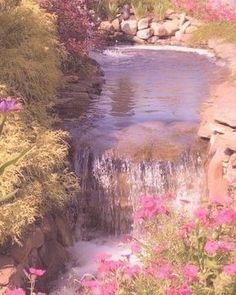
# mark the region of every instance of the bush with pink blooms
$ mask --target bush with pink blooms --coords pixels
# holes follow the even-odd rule
[[[198,208],[192,216],[177,211],[173,206],[173,200],[159,196],[155,197],[145,196],[140,199],[140,208],[134,215],[136,225],[139,229],[135,236],[129,239],[129,242],[134,254],[138,257],[137,263],[132,263],[129,258],[117,261],[113,261],[107,254],[100,255],[98,262],[98,273],[96,278],[87,277],[82,280],[80,294],[113,295],[113,294],[122,295],[130,294],[141,295],[145,294],[152,295],[183,295],[198,294],[232,295],[236,294],[236,209],[216,203],[209,206]]]

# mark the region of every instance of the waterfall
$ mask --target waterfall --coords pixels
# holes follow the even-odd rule
[[[158,195],[168,193],[172,193],[176,195],[176,207],[189,203],[190,210],[195,207],[200,197],[202,185],[203,173],[201,156],[199,152],[185,151],[175,160],[146,160],[138,161],[121,156],[110,150],[98,155],[91,150],[88,146],[77,150],[76,171],[80,177],[81,187],[80,197],[81,199],[80,211],[79,215],[84,216],[80,219],[78,227],[84,229],[84,233],[100,230],[104,233],[117,235],[129,232],[132,228],[132,214],[137,206],[139,197],[145,195]]]

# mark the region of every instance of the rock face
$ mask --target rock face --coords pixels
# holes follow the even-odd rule
[[[135,36],[137,32],[138,26],[137,21],[135,20],[125,20],[127,21],[122,21],[121,24],[121,30],[125,33],[129,35]]]
[[[144,40],[148,40],[153,34],[153,30],[150,28],[146,28],[148,29],[139,30],[137,33],[137,37]]]
[[[11,257],[0,255],[0,286],[7,286],[9,283],[12,276],[16,271],[16,268],[14,264],[14,260]]]
[[[236,85],[235,81],[228,79],[226,74],[226,81],[221,83],[216,87],[212,87],[211,95],[208,101],[202,111],[202,115],[201,126],[199,130],[199,135],[206,138],[210,139],[207,172],[207,185],[209,196],[209,200],[229,204],[232,200],[232,193],[235,189],[236,185],[236,116]],[[228,74],[233,73],[234,65],[235,67],[234,61],[236,54],[236,45],[223,42],[222,40],[217,39],[213,39],[208,41],[208,46],[214,50],[219,58],[221,58],[225,61],[228,68],[229,69]]]
[[[119,30],[120,32],[120,22],[118,18],[116,19],[114,19],[111,24],[112,24],[113,29],[118,32]]]

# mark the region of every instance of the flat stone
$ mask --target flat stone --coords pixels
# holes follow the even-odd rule
[[[159,37],[157,36],[153,36],[149,38],[148,41],[149,44],[154,44],[158,43]]]
[[[168,33],[166,29],[163,24],[161,24],[156,22],[152,22],[151,25],[151,27],[153,31],[154,36],[163,37],[167,36],[168,34]]]
[[[139,30],[137,33],[137,37],[144,40],[148,40],[152,35],[153,37],[153,32],[152,28],[146,28],[148,29]]]
[[[146,17],[147,18],[143,18],[138,21],[138,30],[143,30],[148,28],[151,20],[150,18]]]
[[[16,271],[16,267],[15,267],[13,259],[10,257],[2,255],[0,255],[0,286],[4,286],[8,285],[10,280],[12,276]]]
[[[121,22],[121,30],[126,34],[135,36],[137,32],[138,27],[137,22],[137,20],[126,20]]]
[[[164,27],[166,30],[168,34],[168,36],[174,36],[175,34],[179,29],[179,20],[177,19],[175,20],[167,21],[164,23]]]

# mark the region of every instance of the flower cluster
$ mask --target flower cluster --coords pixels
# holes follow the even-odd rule
[[[127,294],[143,294],[144,289],[147,294],[173,295],[222,294],[233,295],[236,282],[236,266],[234,258],[236,254],[236,234],[235,230],[236,220],[236,210],[226,205],[212,204],[210,207],[199,207],[191,217],[173,208],[174,204],[170,198],[158,196],[146,196],[140,198],[140,207],[134,215],[134,220],[140,224],[140,234],[136,233],[135,237],[129,237],[128,242],[133,253],[138,259],[134,264],[129,258],[116,261],[112,260],[110,256],[103,252],[98,258],[98,273],[95,279],[84,278],[81,282],[80,294],[95,294],[104,295]]]
[[[23,109],[22,104],[21,104],[14,98],[8,100],[4,98],[1,98],[0,96],[0,113],[1,113],[18,112],[22,110]]]

